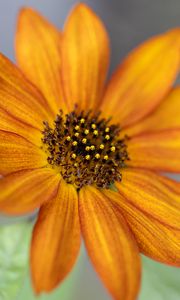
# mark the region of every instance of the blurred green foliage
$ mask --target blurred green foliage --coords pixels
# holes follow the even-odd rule
[[[172,267],[162,264],[156,262],[152,260],[145,257],[143,257],[143,271],[142,286],[140,295],[139,300],[179,300],[180,298],[180,269],[178,268]]]
[[[0,300],[10,300],[15,299],[21,285],[26,272],[27,261],[28,249],[31,231],[32,225],[28,223],[20,223],[22,224],[1,225],[0,230]]]
[[[58,288],[50,294],[37,297],[34,294],[32,288],[29,274],[28,259],[29,247],[32,229],[32,223],[24,222],[19,224],[1,225],[0,230],[0,300],[37,300],[83,300],[85,299],[80,297],[80,293],[76,293],[77,289],[83,289],[84,285],[82,281],[82,276],[80,276],[84,268],[85,258],[85,253],[83,252],[74,270],[63,283],[60,288]],[[180,300],[180,269],[167,266],[157,263],[143,256],[143,275],[142,286],[139,300]],[[97,300],[101,299],[104,300],[103,293],[101,295],[101,289],[98,289],[97,294],[95,289],[94,294],[98,296],[92,300]],[[84,282],[88,280],[88,273],[86,265],[86,271],[83,277]],[[94,285],[89,288],[94,290]],[[77,294],[79,299],[75,299]],[[111,299],[107,295],[106,299]]]

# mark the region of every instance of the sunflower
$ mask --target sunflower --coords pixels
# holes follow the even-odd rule
[[[49,292],[57,286],[72,269],[78,254],[82,235],[89,256],[96,270],[114,300],[135,300],[139,291],[141,272],[140,252],[162,263],[176,266],[180,265],[179,223],[180,219],[180,183],[165,177],[160,173],[165,172],[179,173],[180,169],[180,86],[173,87],[179,68],[180,29],[176,28],[150,39],[131,52],[115,72],[110,81],[106,83],[110,52],[108,36],[102,23],[92,10],[83,4],[77,4],[70,14],[61,33],[31,8],[22,9],[19,16],[16,37],[16,52],[18,68],[1,54],[0,59],[0,172],[2,176],[0,183],[0,211],[10,215],[18,215],[28,213],[40,207],[39,213],[32,235],[30,261],[33,285],[36,293]]]

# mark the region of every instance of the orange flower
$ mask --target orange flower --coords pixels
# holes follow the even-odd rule
[[[40,207],[39,215],[34,228],[31,247],[31,269],[34,288],[37,294],[43,291],[49,292],[59,284],[69,272],[74,264],[80,247],[80,237],[82,233],[88,253],[97,272],[114,299],[121,300],[135,300],[139,289],[141,268],[139,252],[161,262],[176,266],[180,265],[179,225],[180,221],[180,184],[161,175],[160,172],[180,172],[180,87],[172,87],[179,70],[180,29],[174,29],[166,33],[150,39],[136,49],[132,51],[119,67],[107,85],[105,81],[109,63],[109,43],[107,34],[103,25],[97,16],[85,4],[79,4],[72,10],[62,34],[44,19],[31,9],[23,9],[20,13],[16,38],[16,52],[19,68],[15,67],[6,57],[0,55],[0,172],[3,176],[0,182],[0,211],[14,215],[30,212]]]

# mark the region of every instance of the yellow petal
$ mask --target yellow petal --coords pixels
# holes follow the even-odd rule
[[[58,193],[57,193],[56,197],[42,206],[39,213],[39,216],[34,229],[31,248],[31,269],[34,287],[37,294],[38,294],[44,291],[49,292],[59,284],[70,271],[75,262],[80,246],[80,232],[78,210],[78,200],[77,193],[73,186],[67,184],[63,181],[61,181]]]
[[[179,86],[172,89],[155,111],[146,118],[139,122],[133,126],[128,127],[130,128],[125,129],[125,133],[129,136],[137,135],[138,134],[144,132],[152,132],[164,129],[167,129],[180,128],[180,86]]]
[[[10,115],[19,121],[37,129],[42,130],[43,120],[47,120],[51,121],[52,117],[47,113],[46,108],[46,103],[43,97],[35,87],[27,81],[27,80],[22,74],[7,58],[0,54],[0,108]]]
[[[144,254],[158,261],[175,266],[180,266],[180,243],[179,245],[180,233],[179,229],[180,223],[180,202],[179,198],[180,192],[180,184],[152,172],[142,171],[136,170],[128,170],[123,173],[123,178],[121,183],[116,183],[119,192],[105,191],[106,196],[116,203],[121,210],[137,241],[140,251]]]
[[[20,170],[26,169],[30,169],[39,168],[47,165],[46,154],[39,148],[35,146],[22,137],[16,134],[0,130],[0,174],[4,175],[10,173]]]
[[[128,163],[129,166],[137,167],[160,171],[174,172],[176,173],[180,172],[180,129],[172,129],[166,130],[158,131],[154,133],[147,133],[136,136],[128,141],[128,151],[130,159]]]
[[[152,38],[147,41],[131,52],[114,74],[107,88],[104,100],[102,104],[102,109],[107,116],[112,115],[114,122],[118,122],[124,127],[134,123],[146,116],[153,111],[168,93],[179,71],[179,65],[180,59],[179,55],[180,43],[180,29],[178,28],[166,33]]]
[[[44,202],[54,197],[57,192],[57,188],[60,180],[59,175],[55,174],[52,169],[42,168],[44,169],[25,170],[13,173],[1,179],[0,180],[0,211],[7,214],[17,215],[31,212],[40,206]]]
[[[61,58],[60,54],[62,37],[59,31],[43,17],[31,8],[23,8],[19,14],[16,37],[16,54],[19,65],[28,78],[40,89],[46,98],[49,106],[53,111],[56,116],[60,108],[66,109],[62,90],[61,73]]]
[[[96,270],[100,276],[102,280],[114,299],[119,300],[132,300],[136,299],[139,288],[140,278],[140,259],[135,241],[122,215],[102,193],[93,187],[86,187],[80,190],[80,207],[79,205],[80,212],[80,219],[82,231],[88,253]]]
[[[64,32],[64,36],[62,46],[62,74],[65,91],[65,95],[70,109],[74,109],[74,104],[77,103],[81,109],[85,109],[97,107],[101,98],[109,62],[109,43],[106,31],[100,19],[95,15],[93,11],[84,4],[78,4],[73,10],[68,19],[65,25]]]

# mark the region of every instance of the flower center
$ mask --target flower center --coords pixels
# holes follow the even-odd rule
[[[48,157],[47,158],[48,163],[54,167],[57,167],[62,176],[67,183],[75,185],[78,190],[85,185],[94,185],[103,188],[109,188],[116,181],[121,181],[121,169],[125,167],[125,163],[128,158],[127,148],[125,142],[127,137],[121,138],[119,137],[120,127],[117,125],[109,125],[110,119],[105,119],[100,117],[100,112],[96,113],[82,111],[78,113],[76,107],[75,110],[68,114],[64,115],[62,111],[56,117],[53,128],[49,126],[48,122],[43,122],[44,126],[42,141]]]

